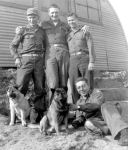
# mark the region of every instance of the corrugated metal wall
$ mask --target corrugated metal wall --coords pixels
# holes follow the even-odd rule
[[[108,1],[103,1],[101,0],[102,8],[102,17],[104,29],[104,39],[106,42],[106,47],[108,59],[108,69],[111,70],[119,70],[128,69],[128,49],[126,39],[124,33],[124,32],[121,25],[119,20],[115,12],[112,7]]]
[[[92,37],[93,35],[94,46],[96,54],[96,61],[95,65],[96,63],[95,68],[98,70],[108,70],[108,64],[107,57],[106,42],[104,38],[104,27],[101,25],[95,25],[89,24],[89,25],[91,29]]]
[[[34,0],[33,2],[33,6],[37,8],[39,7],[39,1],[38,0]]]
[[[10,53],[9,49],[9,45],[14,36],[14,33],[16,26],[23,25],[24,25],[26,21],[25,21],[26,19],[24,14],[25,12],[25,10],[14,9],[14,8],[0,6],[0,67],[3,67],[14,66],[14,61],[11,56]]]

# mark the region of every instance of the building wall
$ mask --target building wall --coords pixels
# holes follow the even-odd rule
[[[10,8],[2,6],[0,6],[0,19],[1,17],[0,22],[0,67],[10,66],[14,66],[14,61],[11,56],[9,50],[9,45],[14,36],[14,31],[16,27],[16,26],[23,25],[25,22],[24,10],[14,9],[16,8]],[[18,14],[17,12],[18,10]]]
[[[109,3],[108,0],[99,0],[100,2],[100,11],[101,19],[99,23],[95,22],[92,22],[85,19],[78,19],[80,20],[80,24],[86,24],[90,26],[90,29],[93,37],[95,50],[96,52],[97,59],[96,60],[96,67],[94,67],[98,70],[119,70],[128,69],[128,50],[126,41],[125,36],[120,23],[113,9]],[[26,20],[25,13],[27,8],[30,7],[36,7],[39,9],[41,16],[41,21],[46,20],[48,19],[47,10],[48,6],[52,3],[56,3],[60,6],[61,10],[61,19],[66,22],[66,16],[69,11],[75,11],[74,2],[73,0],[30,0],[28,1],[30,2],[25,5],[19,5],[18,4],[16,8],[14,4],[6,5],[2,3],[1,2],[3,0],[0,0],[0,17],[1,17],[0,22],[0,67],[4,66],[14,66],[14,61],[11,56],[9,50],[9,44],[11,41],[14,35],[14,31],[16,26],[26,24]],[[5,0],[8,1],[10,0]],[[17,0],[12,0],[15,1]]]
[[[123,69],[128,69],[128,48],[124,32],[121,25],[119,20],[111,5],[107,1],[103,1],[102,4],[102,11],[103,17],[102,15],[104,30],[104,40],[106,44],[106,50],[108,58],[108,69],[113,70],[118,69],[122,70]]]

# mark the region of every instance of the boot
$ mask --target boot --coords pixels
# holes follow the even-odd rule
[[[121,132],[120,133],[121,135],[119,141],[119,145],[124,146],[128,146],[128,128],[124,129],[123,128]]]

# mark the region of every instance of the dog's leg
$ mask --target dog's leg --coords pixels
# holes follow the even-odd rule
[[[65,128],[66,133],[68,133],[68,115],[67,115],[64,120]]]
[[[59,135],[60,134],[60,130],[59,125],[57,121],[54,122],[54,127],[57,135]]]
[[[47,135],[48,121],[48,119],[46,115],[41,119],[40,124],[40,132],[45,134],[46,135]]]
[[[25,111],[24,110],[20,110],[21,114],[21,118],[22,126],[27,126],[26,120],[24,119],[26,119],[25,116]]]
[[[9,125],[11,126],[14,125],[15,121],[15,109],[11,104],[10,106],[10,121]]]
[[[48,131],[49,132],[51,133],[56,130],[55,129],[53,126],[51,126]]]

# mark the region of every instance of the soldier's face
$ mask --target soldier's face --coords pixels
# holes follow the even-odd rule
[[[78,27],[77,26],[77,18],[74,16],[71,16],[67,17],[67,19],[68,25],[72,28]]]
[[[50,8],[49,11],[49,15],[51,19],[51,20],[56,21],[60,20],[59,19],[59,8]]]
[[[27,18],[28,22],[30,26],[34,26],[38,24],[39,17],[35,15],[28,15]]]
[[[85,81],[80,81],[76,83],[76,88],[78,92],[81,96],[85,96],[89,90],[89,87]]]

